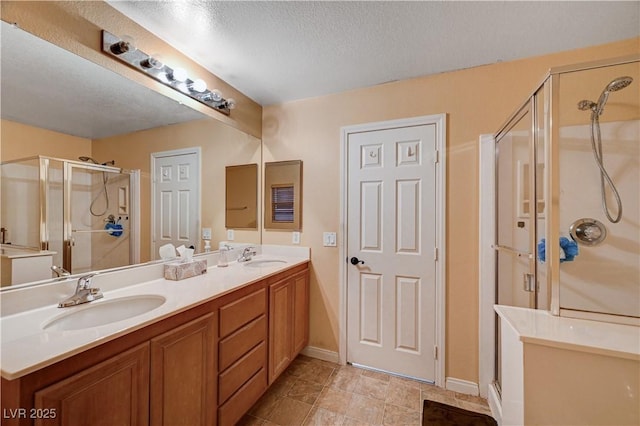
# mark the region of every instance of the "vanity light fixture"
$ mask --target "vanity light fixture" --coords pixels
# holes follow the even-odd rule
[[[102,50],[107,54],[118,59],[137,70],[174,89],[226,115],[230,115],[230,110],[235,108],[236,104],[235,100],[231,98],[225,99],[218,90],[208,90],[205,80],[200,79],[191,79],[183,68],[172,68],[165,64],[159,55],[148,55],[134,46],[133,40],[126,37],[120,38],[103,29],[102,34]]]

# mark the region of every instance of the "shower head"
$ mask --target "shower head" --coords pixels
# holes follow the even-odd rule
[[[91,157],[85,156],[80,156],[79,159],[80,160],[84,162],[89,162],[89,161],[95,164],[99,164],[96,160]]]
[[[115,165],[115,160],[111,160],[107,162],[101,163],[100,163],[91,157],[85,156],[80,156],[79,159],[84,162],[91,162],[95,164],[106,165]]]
[[[605,90],[610,92],[615,91],[617,91],[625,88],[631,84],[633,80],[633,78],[628,76],[622,76],[624,77],[619,77],[610,82],[607,86]]]
[[[608,99],[610,92],[613,92],[621,90],[625,88],[631,84],[634,78],[627,76],[621,76],[623,77],[618,77],[611,81],[605,88],[601,94],[598,100],[597,105],[594,111],[599,117],[603,113],[604,107]]]

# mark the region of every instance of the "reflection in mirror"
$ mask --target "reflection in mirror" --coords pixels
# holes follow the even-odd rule
[[[243,165],[227,166],[225,179],[226,185],[226,213],[225,224],[227,228],[234,229],[257,229],[257,206],[258,184],[258,164],[245,164]]]
[[[38,179],[40,157],[50,157],[50,178],[59,177],[59,182],[50,182],[52,192],[61,191],[64,184],[62,177],[65,163],[84,166],[86,198],[93,200],[97,216],[90,214],[90,204],[81,208],[75,198],[70,209],[86,227],[72,228],[102,232],[90,232],[91,246],[102,260],[94,262],[76,260],[69,266],[74,274],[157,259],[151,244],[156,237],[151,222],[151,183],[154,178],[150,167],[152,153],[197,147],[201,148],[200,222],[190,240],[198,252],[202,251],[201,228],[211,228],[213,250],[225,237],[225,167],[232,164],[261,163],[261,141],[219,121],[210,118],[175,101],[1,21],[1,111],[2,213],[0,219],[3,242],[2,251],[2,285],[56,278],[51,266],[63,267],[64,241],[75,241],[63,232],[64,219],[61,212],[61,202],[51,201],[45,206],[48,231],[42,239],[39,202],[43,187]],[[35,181],[28,184],[30,193],[12,185],[5,175],[5,166],[30,157]],[[260,233],[257,229],[235,231],[236,242],[260,243]],[[120,181],[128,179],[131,170],[137,174],[139,193]],[[133,228],[134,220],[140,220],[136,234],[139,244],[130,244],[125,237]],[[10,223],[4,212],[11,210],[22,214],[22,223]],[[101,238],[116,244],[112,247],[94,245]],[[32,259],[28,267],[18,266],[16,259]],[[106,225],[124,228],[120,237],[113,236],[121,229],[104,229]],[[105,258],[118,259],[117,265],[105,264]],[[109,208],[105,209],[104,187],[109,196]],[[39,270],[35,276],[21,272]],[[122,171],[127,178],[114,179]]]

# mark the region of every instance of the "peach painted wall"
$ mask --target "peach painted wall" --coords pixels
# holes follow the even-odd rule
[[[446,376],[478,383],[478,138],[480,134],[494,133],[529,95],[551,67],[640,53],[640,37],[606,45],[411,79],[342,93],[265,107],[263,111],[263,141],[264,161],[274,161],[300,159],[304,161],[302,245],[311,247],[312,258],[310,346],[337,351],[339,343],[339,298],[340,292],[339,257],[337,248],[322,247],[322,231],[340,231],[340,130],[342,126],[440,113],[447,113],[447,162],[446,301]],[[290,232],[263,231],[263,244],[291,244]],[[339,245],[344,241],[344,235],[339,235]]]
[[[0,157],[1,161],[7,161],[27,157],[39,155],[67,159],[78,159],[79,156],[91,156],[91,140],[22,124],[16,122],[5,120],[0,120]]]

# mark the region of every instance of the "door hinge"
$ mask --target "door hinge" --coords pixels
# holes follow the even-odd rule
[[[438,358],[438,349],[437,345],[434,345],[434,360],[437,360]]]
[[[434,164],[438,164],[440,159],[439,156],[440,158],[439,154],[439,150],[436,150],[435,153],[434,160]]]
[[[531,292],[535,292],[536,288],[536,282],[535,284],[534,274],[526,273],[524,274],[523,275],[523,283],[524,291]]]
[[[438,248],[436,247],[434,247],[434,261],[438,261],[439,253]]]

